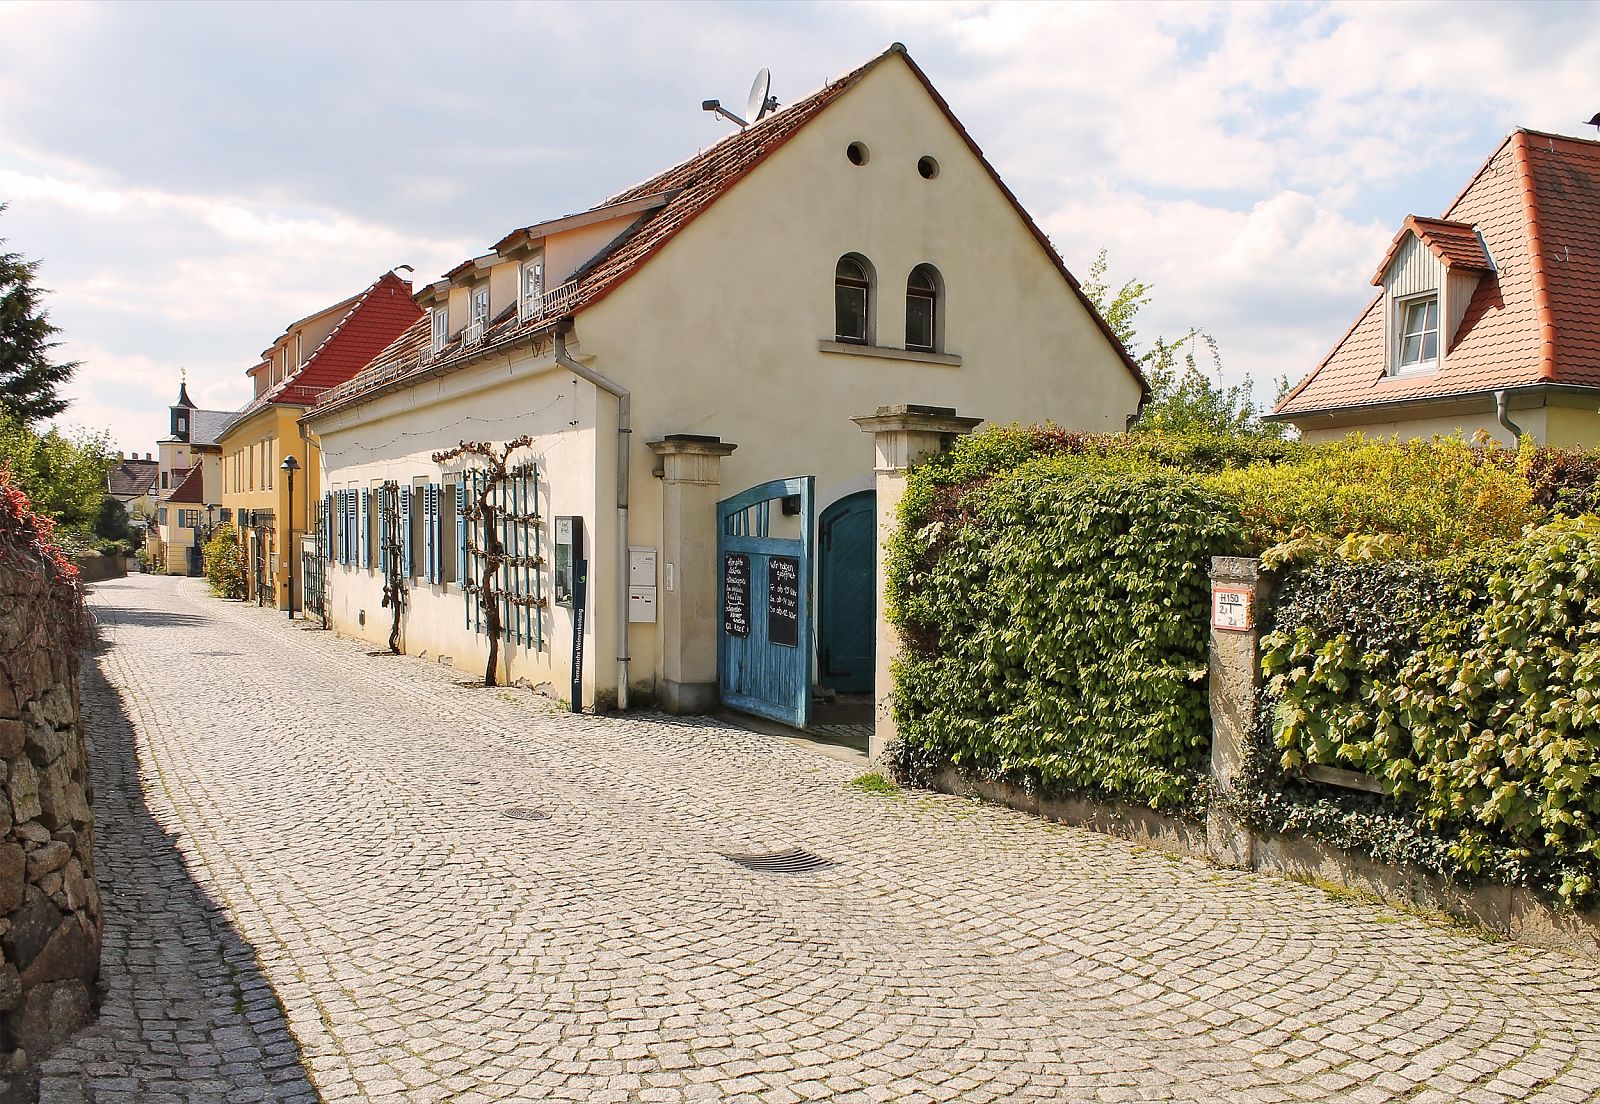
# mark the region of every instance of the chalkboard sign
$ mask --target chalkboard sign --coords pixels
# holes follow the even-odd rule
[[[749,557],[742,554],[727,554],[724,558],[723,603],[724,633],[735,636],[748,637],[750,632],[749,617]]]
[[[769,579],[768,634],[770,643],[795,647],[799,641],[800,595],[800,563],[796,557],[772,556],[769,561]]]

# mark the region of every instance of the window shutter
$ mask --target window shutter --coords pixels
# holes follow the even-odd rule
[[[332,493],[323,495],[322,516],[320,520],[320,529],[323,542],[322,546],[324,558],[331,561],[335,558],[335,550],[333,544],[331,528],[332,518]]]
[[[411,509],[412,487],[402,486],[399,493],[400,507],[401,542],[401,574],[407,578],[412,578],[412,542]]]
[[[422,559],[422,569],[418,575],[423,581],[431,583],[434,579],[434,558],[435,550],[434,531],[433,486],[429,484],[423,487],[421,499],[423,540]]]
[[[380,571],[386,579],[389,572],[389,531],[393,523],[390,513],[390,498],[386,489],[379,492],[378,507],[379,539],[378,555]]]
[[[470,575],[466,548],[467,538],[468,485],[465,475],[457,482],[456,509],[456,570],[458,582],[465,581]]]
[[[358,528],[359,548],[359,566],[364,568],[370,566],[370,527],[369,523],[370,517],[369,508],[370,490],[363,487],[360,492],[360,508]]]
[[[336,560],[341,566],[346,562],[345,549],[345,534],[346,528],[344,518],[345,491],[341,489],[334,492],[334,503],[335,509],[332,520],[335,536]]]
[[[346,507],[345,511],[346,535],[345,543],[346,565],[355,565],[358,546],[357,540],[358,498],[356,491],[351,489],[346,491]]]
[[[428,512],[429,576],[430,582],[437,584],[442,581],[443,542],[443,532],[441,522],[441,486],[437,484],[428,484]]]

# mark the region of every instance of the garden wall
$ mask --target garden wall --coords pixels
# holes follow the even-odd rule
[[[80,652],[87,630],[76,573],[48,542],[48,526],[34,519],[18,495],[0,495],[0,802],[0,1099],[20,1099],[33,1065],[91,1017],[102,939],[101,910],[93,863],[93,822],[79,694]]]

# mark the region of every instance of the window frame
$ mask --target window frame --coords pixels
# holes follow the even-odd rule
[[[518,287],[519,320],[526,321],[536,316],[537,312],[533,307],[529,290],[535,281],[529,275],[536,273],[540,304],[542,305],[544,286],[543,260],[542,256],[523,262],[518,268],[519,289]]]
[[[1391,376],[1411,376],[1428,374],[1438,370],[1442,359],[1442,294],[1436,289],[1394,298],[1395,320],[1392,343]],[[1422,307],[1424,326],[1414,334],[1419,340],[1419,359],[1408,363],[1403,360],[1408,332],[1406,325],[1413,308]],[[1430,332],[1434,337],[1434,353],[1432,357],[1420,358],[1420,352]],[[1430,303],[1433,307],[1433,326],[1431,330],[1426,327],[1427,307]]]
[[[431,352],[440,353],[449,342],[449,333],[448,310],[447,306],[438,306],[431,309]]]
[[[943,350],[943,313],[944,283],[940,271],[932,263],[922,262],[915,266],[908,275],[906,285],[906,328],[904,348],[909,351],[935,353]],[[913,343],[911,331],[912,321],[911,303],[913,299],[926,300],[929,304],[928,329],[928,343]],[[929,285],[927,289],[913,289],[912,282],[920,273],[925,277]]]
[[[875,272],[869,260],[860,253],[850,252],[840,256],[836,261],[833,283],[834,317],[834,341],[844,344],[869,346],[874,343],[874,326]],[[861,332],[859,336],[842,332],[840,305],[841,289],[859,290],[861,297],[860,311],[861,323]],[[859,279],[841,275],[840,270],[847,262],[853,265],[863,274]]]

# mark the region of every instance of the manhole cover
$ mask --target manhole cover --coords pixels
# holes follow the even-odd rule
[[[504,816],[514,819],[532,821],[541,821],[550,819],[550,814],[541,810],[522,807],[511,807],[501,810]]]
[[[822,869],[836,865],[833,861],[799,848],[794,848],[778,852],[753,854],[721,853],[723,857],[752,871],[766,873],[804,873]]]

